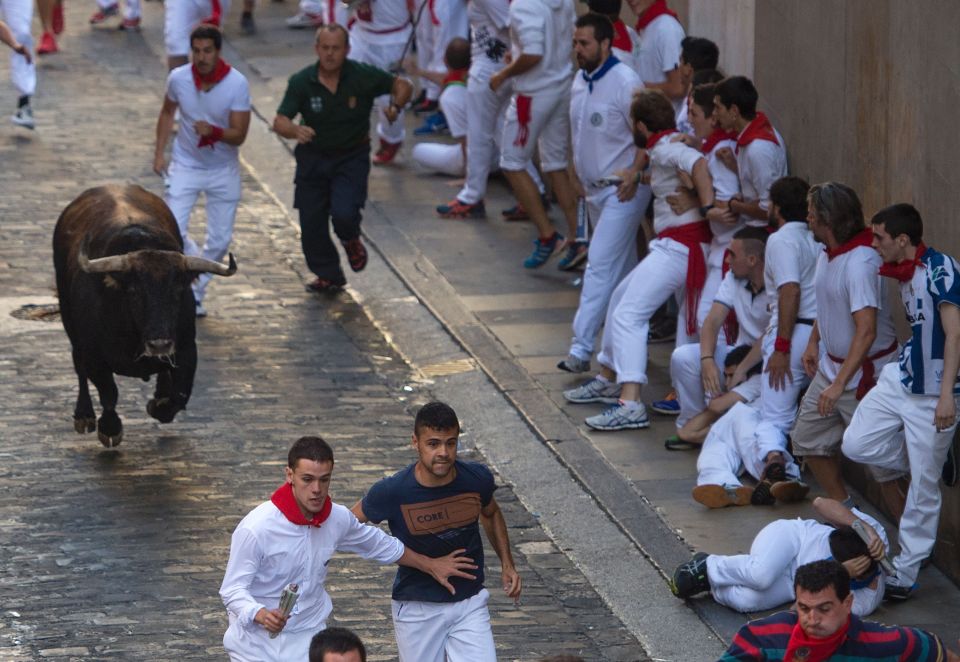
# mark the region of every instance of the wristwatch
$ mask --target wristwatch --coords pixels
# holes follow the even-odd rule
[[[699,207],[699,212],[702,218],[706,218],[708,212],[715,207],[714,203]]]

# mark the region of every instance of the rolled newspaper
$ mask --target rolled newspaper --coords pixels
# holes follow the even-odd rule
[[[858,519],[851,524],[851,527],[865,543],[869,546],[872,539],[870,534],[867,530],[862,520]],[[877,562],[888,576],[892,576],[896,575],[896,571],[891,562],[887,558],[886,555],[877,560]]]
[[[291,583],[282,591],[278,607],[282,613],[284,617],[289,616],[299,596],[298,591],[298,585],[294,583]],[[279,633],[270,632],[270,639],[277,637]]]

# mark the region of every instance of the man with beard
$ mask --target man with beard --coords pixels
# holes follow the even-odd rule
[[[475,579],[450,578],[456,593],[450,594],[423,572],[400,567],[394,584],[392,610],[400,662],[496,662],[496,654],[487,607],[489,592],[483,587],[484,571],[483,547],[478,522],[482,524],[492,547],[500,559],[503,591],[511,598],[520,599],[521,579],[514,566],[505,521],[493,494],[496,488],[492,472],[482,464],[456,460],[460,423],[452,408],[440,401],[423,405],[416,417],[412,445],[418,456],[417,461],[399,472],[376,483],[352,510],[360,521],[388,522],[391,532],[409,548],[429,557],[438,557],[463,550],[476,564]]]

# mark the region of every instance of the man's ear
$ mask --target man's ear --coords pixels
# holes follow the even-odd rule
[[[293,483],[294,473],[292,469],[288,466],[284,467],[286,483],[287,482],[291,484]]]

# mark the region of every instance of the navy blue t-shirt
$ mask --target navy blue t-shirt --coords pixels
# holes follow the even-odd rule
[[[480,511],[491,502],[496,487],[492,473],[483,464],[455,461],[456,476],[451,483],[437,487],[425,487],[416,480],[413,464],[393,475],[377,482],[362,500],[362,511],[372,523],[388,522],[390,532],[412,550],[432,558],[443,556],[462,548],[479,568],[469,573],[477,575],[475,580],[453,577],[449,580],[456,590],[455,596],[429,576],[416,569],[399,566],[392,593],[393,600],[400,601],[451,602],[461,601],[474,596],[483,588],[484,574],[483,549],[479,523]]]

